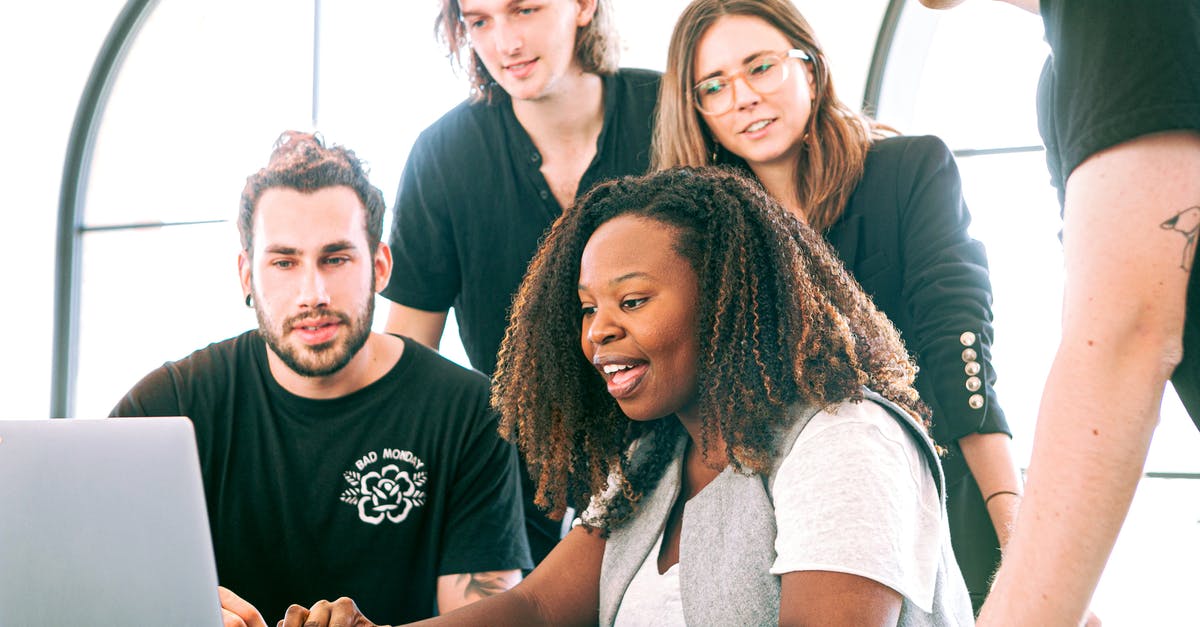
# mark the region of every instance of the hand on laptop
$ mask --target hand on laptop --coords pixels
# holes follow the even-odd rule
[[[306,609],[299,605],[294,604],[289,607],[283,620],[279,622],[279,627],[326,627],[330,625],[353,627],[377,627],[374,623],[363,616],[352,599],[346,597],[342,597],[332,602],[323,600]]]
[[[222,614],[224,627],[266,627],[263,617],[255,607],[228,589],[218,585],[218,591],[222,609]]]

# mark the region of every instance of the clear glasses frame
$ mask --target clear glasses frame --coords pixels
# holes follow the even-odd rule
[[[693,87],[694,103],[699,111],[707,115],[721,115],[732,109],[736,100],[736,79],[741,78],[745,85],[760,96],[775,92],[786,82],[789,76],[788,59],[811,60],[811,55],[799,49],[792,49],[785,51],[764,53],[757,56],[746,64],[740,72],[727,76],[716,76],[704,79]]]

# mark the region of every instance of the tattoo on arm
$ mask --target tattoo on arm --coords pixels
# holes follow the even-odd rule
[[[456,580],[456,587],[461,590],[464,598],[470,600],[478,600],[504,592],[520,581],[520,571],[490,571],[488,572],[458,574]]]
[[[1200,206],[1193,206],[1178,213],[1160,224],[1161,228],[1178,232],[1186,239],[1182,257],[1181,268],[1186,272],[1190,272],[1195,256],[1197,241],[1197,236],[1200,231]]]

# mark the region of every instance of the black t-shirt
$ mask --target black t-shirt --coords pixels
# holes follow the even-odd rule
[[[220,583],[250,601],[272,625],[293,602],[307,607],[321,599],[352,597],[366,616],[377,622],[403,623],[433,615],[437,576],[529,567],[513,447],[498,436],[495,415],[488,410],[488,381],[408,339],[398,364],[377,382],[347,396],[326,400],[306,399],[285,391],[269,372],[264,342],[254,330],[201,349],[183,360],[165,364],[138,383],[113,410],[113,416],[189,415],[195,425]]]
[[[507,323],[509,306],[543,233],[563,211],[541,173],[541,155],[513,112],[510,98],[498,89],[492,103],[463,102],[423,132],[413,146],[400,183],[390,240],[395,260],[390,282],[382,294],[396,303],[428,311],[446,311],[453,305],[464,347],[473,367],[490,376],[495,367],[496,357]],[[643,174],[649,164],[651,134],[660,74],[646,70],[621,69],[617,74],[604,77],[605,116],[594,159],[580,180],[578,195],[584,194],[598,182],[630,174]]]
[[[1039,128],[1047,149],[1047,159],[1052,179],[1062,201],[1067,178],[1076,167],[1093,154],[1138,136],[1166,130],[1200,128],[1200,2],[1185,0],[1041,0],[1040,9],[1051,54],[1044,66],[1038,93]]]
[[[1157,132],[1183,129],[1200,130],[1200,1],[1187,0],[1042,0],[1040,8],[1052,54],[1044,66],[1038,93],[1039,126],[1047,151],[1047,160],[1053,184],[1058,188],[1060,203],[1065,200],[1065,184],[1072,171],[1093,154],[1139,136]],[[1171,381],[1193,420],[1200,426],[1200,281],[1194,261],[1188,287],[1183,359]],[[1164,208],[1164,220],[1173,212],[1187,208]]]

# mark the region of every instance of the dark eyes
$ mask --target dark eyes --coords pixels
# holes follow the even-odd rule
[[[322,260],[322,263],[327,266],[339,267],[345,265],[350,261],[349,257],[341,256],[331,257]],[[272,267],[285,270],[293,268],[297,265],[295,261],[290,259],[278,259],[271,262]]]
[[[642,297],[640,298],[631,298],[622,300],[620,304],[621,308],[626,310],[638,308],[647,302],[648,298]],[[594,315],[597,311],[597,307],[593,305],[586,305],[580,308],[581,316],[586,317]]]

